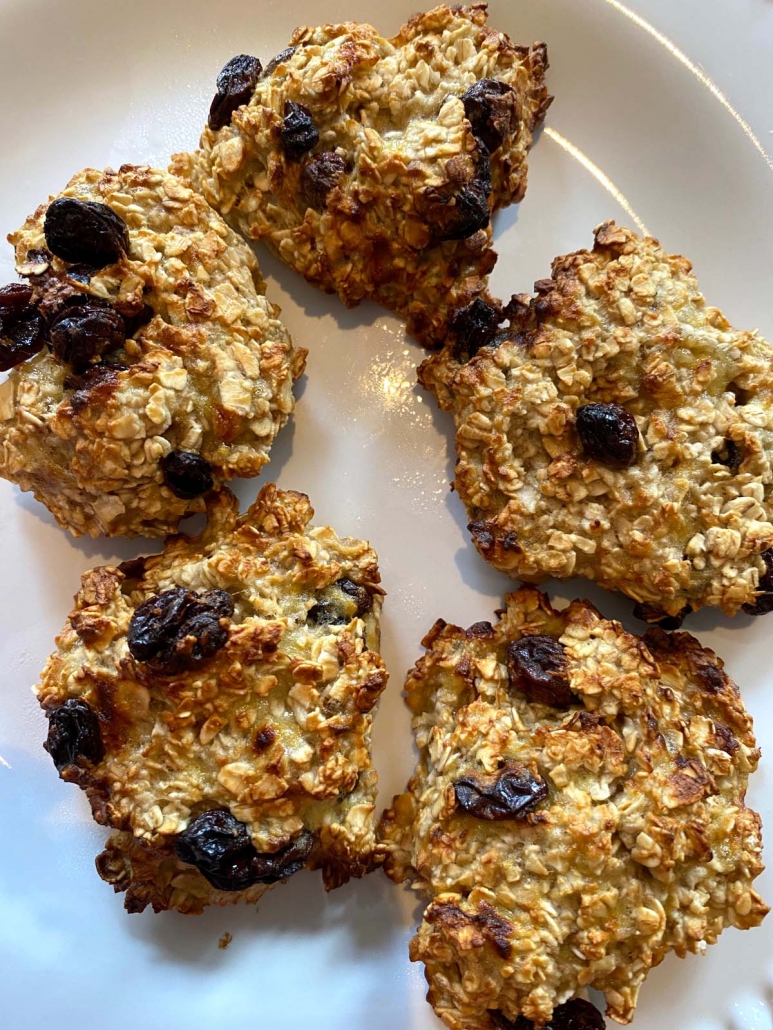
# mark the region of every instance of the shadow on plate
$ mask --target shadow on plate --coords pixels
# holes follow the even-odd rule
[[[210,907],[200,916],[186,916],[175,912],[155,914],[148,910],[140,916],[126,915],[123,925],[124,931],[158,949],[170,961],[195,965],[217,972],[213,957],[226,961],[247,936],[250,943],[275,942],[278,937],[306,937],[336,928],[346,929],[357,950],[376,952],[391,949],[395,938],[404,935],[398,897],[394,887],[378,869],[360,881],[353,881],[330,893],[325,893],[319,872],[301,873],[268,893],[257,906],[237,905],[222,908]],[[233,936],[228,948],[220,949],[219,942],[226,932]]]

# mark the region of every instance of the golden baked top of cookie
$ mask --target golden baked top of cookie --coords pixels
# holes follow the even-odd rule
[[[267,461],[271,443],[293,409],[292,383],[302,373],[306,351],[295,349],[275,307],[265,299],[265,287],[252,251],[194,190],[167,172],[126,164],[118,170],[79,172],[57,198],[39,208],[10,239],[16,249],[17,271],[27,279],[32,292],[16,336],[39,319],[41,328],[29,351],[14,349],[11,338],[0,341],[0,357],[7,366],[21,360],[0,389],[0,474],[35,492],[62,524],[75,533],[159,536],[175,528],[181,516],[204,509],[201,494],[233,476],[255,476]]]
[[[353,306],[364,298],[374,299],[408,318],[409,329],[429,344],[440,341],[448,306],[464,304],[486,289],[485,277],[496,259],[491,247],[490,212],[521,199],[526,187],[526,155],[550,101],[543,79],[547,61],[545,45],[520,46],[486,24],[486,4],[465,6],[441,6],[411,18],[391,40],[369,25],[349,22],[296,29],[289,46],[264,69],[256,58],[240,55],[224,67],[199,150],[173,158],[173,171],[188,176],[229,222],[250,238],[265,240],[286,263]]]
[[[554,1008],[588,985],[605,993],[609,1015],[622,1022],[630,1021],[641,982],[668,952],[702,951],[728,924],[742,928],[758,925],[767,910],[751,883],[762,870],[759,817],[743,804],[748,778],[759,760],[750,718],[720,659],[687,634],[651,629],[642,640],[602,617],[589,602],[575,601],[559,612],[533,587],[509,594],[496,626],[481,622],[465,630],[439,621],[423,642],[428,651],[407,677],[406,700],[411,712],[420,761],[406,793],[397,797],[381,822],[389,876],[408,880],[431,901],[412,947],[412,958],[426,962],[432,1005],[453,1030],[492,1029],[494,1010],[510,1021],[522,1015],[541,1024]]]
[[[743,607],[760,614],[773,606],[773,349],[755,332],[736,331],[718,310],[706,304],[687,259],[666,254],[657,242],[609,222],[596,229],[594,248],[555,259],[551,278],[536,283],[536,296],[516,295],[503,313],[479,301],[457,317],[455,335],[420,367],[420,380],[455,417],[458,459],[455,485],[471,517],[473,538],[482,555],[499,568],[527,581],[582,575],[670,614],[715,604],[731,615]]]
[[[199,818],[216,810],[238,824],[259,853],[275,853],[305,834],[315,860],[352,871],[368,863],[373,841],[372,817],[375,786],[370,757],[371,713],[387,678],[377,650],[381,591],[376,554],[368,544],[310,524],[313,512],[305,495],[267,485],[251,508],[239,518],[237,500],[226,490],[208,500],[209,523],[200,537],[172,536],[161,555],[89,571],[35,693],[49,717],[48,749],[63,778],[86,788],[96,820],[127,832],[150,847],[179,851],[180,836]]]

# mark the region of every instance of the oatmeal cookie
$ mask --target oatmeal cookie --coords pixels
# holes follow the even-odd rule
[[[303,372],[306,351],[295,349],[275,307],[265,297],[265,287],[252,251],[191,187],[164,171],[126,165],[115,171],[85,170],[74,177],[63,192],[37,210],[9,240],[15,245],[17,271],[29,281],[0,289],[0,369],[14,369],[0,389],[0,474],[33,493],[74,535],[160,536],[174,529],[182,517],[204,509],[203,494],[234,476],[256,476],[268,459],[271,443],[293,410],[292,382]]]
[[[330,527],[310,527],[313,511],[306,496],[267,485],[243,517],[228,489],[208,496],[208,526],[200,537],[171,536],[162,554],[85,573],[73,610],[35,691],[50,721],[46,746],[62,778],[86,790],[96,821],[118,830],[96,862],[101,876],[126,894],[126,908],[200,912],[204,905],[257,900],[267,887],[303,867],[320,868],[328,890],[369,870],[374,850],[373,817],[376,783],[370,752],[371,713],[387,681],[378,649],[382,592],[375,551],[364,541],[338,537]]]
[[[264,240],[283,262],[352,307],[367,297],[406,317],[410,331],[428,345],[442,341],[447,311],[486,291],[486,278],[497,259],[491,246],[490,213],[522,199],[526,188],[528,149],[551,100],[544,83],[546,45],[520,46],[486,25],[486,3],[440,8],[413,17],[392,40],[384,38],[370,25],[351,23],[297,28],[288,47],[264,69],[256,58],[241,54],[224,67],[198,151],[174,156],[172,169],[190,180],[232,225],[252,240]]]
[[[536,296],[516,295],[504,311],[479,300],[455,316],[453,333],[443,350],[422,363],[419,379],[455,417],[457,454],[455,488],[466,506],[475,547],[496,567],[526,582],[581,575],[636,599],[648,622],[712,604],[731,615],[742,609],[756,615],[773,610],[773,350],[757,333],[735,330],[718,310],[706,304],[686,258],[666,255],[657,241],[608,222],[596,229],[594,248],[555,259],[551,278],[535,283]]]
[[[533,586],[507,596],[498,624],[477,623],[466,631],[439,620],[423,642],[428,651],[408,676],[406,691],[420,758],[408,788],[382,817],[379,834],[388,851],[385,870],[397,882],[407,880],[430,902],[410,949],[411,959],[425,963],[431,1005],[452,1030],[493,1030],[548,1022],[554,1009],[588,986],[605,993],[608,1015],[623,1024],[631,1020],[641,982],[668,953],[702,952],[726,926],[757,926],[768,910],[751,885],[761,870],[760,818],[743,804],[748,778],[759,759],[750,718],[720,659],[689,635],[651,628],[643,639],[630,635],[583,600],[557,612]]]

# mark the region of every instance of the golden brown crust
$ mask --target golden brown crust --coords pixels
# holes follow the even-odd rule
[[[743,804],[748,778],[759,760],[750,719],[719,658],[687,634],[651,630],[644,639],[634,637],[581,600],[559,612],[533,587],[509,595],[497,626],[481,623],[466,631],[439,621],[425,640],[427,651],[408,676],[406,690],[420,761],[407,789],[383,816],[378,835],[388,850],[385,869],[396,882],[407,880],[431,902],[411,946],[411,959],[425,963],[430,1002],[451,1030],[493,1030],[492,1009],[513,1021],[521,1014],[541,1025],[555,1007],[587,986],[603,991],[611,1018],[630,1022],[641,983],[667,953],[701,952],[728,925],[744,928],[758,925],[767,910],[751,883],[762,870],[759,816]],[[562,709],[531,701],[508,679],[508,644],[536,634],[561,641],[573,703]],[[524,769],[547,785],[547,796],[524,817],[487,821],[460,809],[454,785],[462,776],[491,781],[507,766]]]
[[[452,342],[421,365],[419,379],[456,418],[458,459],[455,486],[471,518],[473,539],[481,554],[498,568],[529,582],[581,575],[675,615],[686,606],[717,605],[729,615],[754,602],[767,566],[761,555],[773,545],[773,349],[754,332],[736,331],[718,310],[706,305],[686,258],[667,255],[656,241],[608,222],[596,229],[595,248],[555,259],[551,279],[536,283],[537,297],[514,297],[510,326],[464,364]],[[619,404],[635,417],[641,437],[633,466],[614,470],[584,454],[575,429],[576,409],[587,403]]]
[[[376,783],[369,750],[372,713],[387,677],[378,649],[378,624],[382,593],[376,555],[365,541],[338,537],[331,528],[309,526],[313,512],[306,496],[267,485],[247,513],[239,518],[237,502],[227,490],[209,500],[209,524],[200,538],[171,537],[162,554],[86,573],[73,610],[35,692],[49,715],[70,698],[83,699],[97,715],[105,754],[96,764],[85,759],[65,767],[60,775],[86,789],[96,820],[118,830],[98,864],[118,890],[130,890],[127,906],[136,908],[142,899],[156,907],[198,911],[202,905],[240,900],[229,892],[223,899],[197,871],[174,858],[174,840],[198,813],[213,808],[227,809],[246,826],[259,853],[276,852],[307,829],[315,835],[309,865],[321,867],[328,888],[367,871],[373,859],[373,817]],[[227,591],[235,605],[225,644],[202,666],[176,674],[161,674],[131,655],[126,638],[132,615],[142,602],[174,587]],[[344,578],[364,587],[373,606],[363,611],[335,585]],[[341,611],[335,622],[324,622],[310,612],[321,598]],[[236,893],[254,901],[259,894],[252,889]]]
[[[192,189],[168,173],[145,167],[124,165],[118,172],[88,169],[76,175],[59,195],[106,204],[127,222],[131,250],[125,258],[94,273],[86,283],[67,274],[71,266],[48,253],[42,226],[48,206],[43,204],[9,240],[15,245],[17,269],[35,289],[35,302],[49,316],[68,295],[79,294],[106,300],[129,321],[150,306],[153,316],[111,359],[126,368],[111,373],[92,388],[79,390],[67,376],[73,370],[47,350],[14,369],[0,389],[0,474],[35,494],[73,534],[161,536],[173,530],[182,517],[205,508],[201,497],[185,501],[164,485],[159,460],[175,449],[199,453],[211,466],[216,487],[233,476],[255,476],[267,461],[271,443],[293,410],[292,384],[303,371],[306,351],[295,349],[279,317],[279,309],[265,299],[265,287],[252,251]]]
[[[367,297],[406,317],[410,331],[428,345],[442,341],[447,313],[483,292],[496,256],[492,249],[490,224],[461,239],[439,242],[436,221],[456,217],[456,204],[448,201],[481,179],[483,156],[459,97],[479,79],[493,78],[514,87],[519,125],[491,155],[491,211],[522,199],[526,186],[528,148],[551,100],[543,83],[547,60],[545,45],[519,46],[486,25],[486,4],[467,6],[442,6],[413,17],[392,40],[383,38],[369,25],[350,23],[297,28],[290,44],[297,49],[258,82],[250,104],[235,111],[230,124],[216,132],[205,128],[198,151],[172,159],[175,174],[187,175],[230,224],[250,238],[263,240],[284,262],[352,307]],[[313,154],[336,151],[346,169],[326,197],[310,200],[301,177],[310,157],[287,159],[279,138],[287,99],[309,108],[321,136]]]

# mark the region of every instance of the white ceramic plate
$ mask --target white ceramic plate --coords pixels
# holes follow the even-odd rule
[[[29,691],[63,623],[83,569],[152,549],[140,543],[75,541],[28,495],[0,482],[3,701],[0,717],[0,1026],[5,1030],[216,1030],[248,1026],[276,1030],[430,1030],[441,1027],[424,1001],[423,971],[407,962],[407,943],[419,915],[415,901],[379,873],[325,896],[318,875],[300,874],[254,909],[213,910],[196,919],[175,914],[130,916],[92,868],[104,834],[93,824],[82,792],[59,781],[41,745],[46,723]],[[612,0],[493,0],[491,20],[522,42],[546,39],[552,62],[549,82],[557,98],[532,155],[529,192],[521,207],[499,216],[495,290],[503,295],[528,290],[556,255],[590,244],[593,225],[609,217],[645,225],[671,249],[692,257],[706,296],[742,328],[758,326],[772,340],[773,196],[770,158],[773,16],[771,0],[632,0],[635,14]],[[408,716],[399,696],[404,674],[420,653],[418,641],[438,616],[465,625],[489,617],[511,582],[485,566],[467,542],[460,502],[447,490],[453,470],[448,422],[413,384],[420,349],[405,340],[400,321],[367,304],[349,313],[260,252],[272,293],[297,341],[311,350],[294,423],[281,436],[266,477],[309,493],[320,521],[372,540],[381,555],[387,598],[383,650],[393,678],[376,721],[375,748],[383,802],[404,785],[412,763]],[[267,59],[282,48],[296,23],[354,19],[371,21],[390,34],[414,10],[418,0],[131,0],[0,0],[0,230],[4,235],[79,168],[142,161],[164,164],[172,151],[195,145],[221,65],[243,50]],[[644,986],[636,1030],[772,1030],[773,923],[755,931],[728,931],[705,958],[668,959]],[[751,801],[773,827],[773,703],[769,653],[773,622],[699,614],[689,627],[725,658],[753,714],[766,758],[751,791]],[[579,581],[561,585],[558,596],[584,595],[632,627],[629,604]],[[0,283],[14,278],[10,246],[0,252]],[[243,482],[239,490],[243,503],[253,499],[259,484]],[[234,936],[227,951],[217,947],[226,930]],[[773,900],[771,877],[760,888]]]

